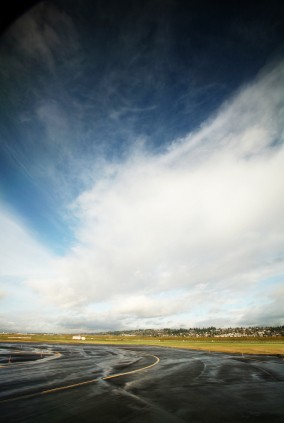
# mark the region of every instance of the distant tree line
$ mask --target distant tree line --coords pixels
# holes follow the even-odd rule
[[[273,337],[284,336],[284,326],[261,326],[239,327],[217,328],[213,326],[203,328],[173,328],[151,329],[143,329],[129,330],[100,332],[100,334],[122,336],[134,336],[157,337],[163,337],[167,336],[176,337]]]

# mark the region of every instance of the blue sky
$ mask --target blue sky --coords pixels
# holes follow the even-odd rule
[[[283,185],[283,108],[284,96],[283,31],[283,7],[279,1],[223,4],[209,2],[143,1],[116,1],[46,1],[37,3],[1,34],[0,61],[0,228],[2,235],[0,273],[0,330],[79,331],[143,327],[225,325],[283,324],[283,214],[284,210]]]

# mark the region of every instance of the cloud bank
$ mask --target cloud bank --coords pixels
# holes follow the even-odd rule
[[[154,154],[140,147],[132,151],[124,162],[107,164],[91,189],[81,193],[70,207],[70,212],[77,221],[75,232],[77,244],[67,255],[53,261],[53,277],[27,278],[26,284],[65,313],[72,308],[77,314],[68,318],[68,328],[79,328],[83,320],[88,330],[110,326],[115,321],[122,326],[197,325],[209,322],[223,324],[283,323],[282,302],[275,299],[271,293],[278,290],[284,271],[283,255],[284,237],[284,150],[283,146],[284,96],[284,63],[280,62],[261,73],[255,82],[245,87],[229,101],[225,103],[214,117],[195,132],[182,139],[175,140],[164,153]],[[270,312],[261,314],[262,307]]]

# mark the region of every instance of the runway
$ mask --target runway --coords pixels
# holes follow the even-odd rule
[[[19,352],[19,344],[0,344],[1,367],[0,372],[0,409],[2,421],[13,422],[138,422],[243,422],[284,422],[284,360],[279,356],[245,356],[166,348],[125,346],[65,345],[40,345],[24,344]],[[18,358],[14,363],[12,351]],[[8,356],[12,358],[12,362],[8,363]],[[31,361],[27,361],[26,357],[31,357]],[[21,362],[21,355],[25,358]]]

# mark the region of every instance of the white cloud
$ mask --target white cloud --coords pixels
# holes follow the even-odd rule
[[[51,277],[52,273],[52,264],[54,261],[54,256],[44,247],[41,244],[18,216],[5,206],[0,203],[0,231],[1,235],[0,252],[0,300],[1,304],[0,323],[0,330],[11,331],[44,330],[46,327],[45,320],[50,314],[50,308],[39,299],[32,290],[28,289],[24,281],[30,278],[41,280],[46,277]],[[53,329],[47,325],[51,331]]]
[[[179,313],[186,309],[185,304],[188,299],[188,295],[175,297],[175,295],[171,298],[152,297],[144,295],[139,295],[135,296],[130,296],[125,298],[121,297],[112,307],[112,311],[117,314],[124,317],[128,317],[133,319],[138,318],[146,318],[160,317],[172,315]]]
[[[5,291],[1,289],[0,292],[0,301],[5,298],[6,294],[6,292]]]
[[[38,276],[42,277],[49,273],[50,268],[50,264],[53,258],[50,252],[40,244],[40,242],[36,240],[35,236],[31,233],[20,219],[8,209],[2,205],[0,205],[0,230],[1,234],[0,253],[0,278],[7,278],[16,277],[22,280],[25,278]]]
[[[282,63],[260,76],[256,82],[246,87],[234,98],[223,106],[215,117],[198,131],[182,140],[176,141],[166,153],[157,155],[139,151],[133,154],[124,162],[112,168],[89,190],[80,195],[73,206],[73,211],[79,221],[77,230],[78,246],[56,263],[56,277],[30,280],[29,285],[58,305],[67,307],[82,306],[109,300],[115,315],[145,317],[170,316],[191,310],[191,300],[196,298],[195,290],[199,287],[204,298],[199,306],[207,310],[209,304],[220,295],[227,304],[235,297],[246,299],[252,287],[258,285],[259,281],[283,272],[284,220],[284,156],[283,139],[284,103],[284,64]],[[161,293],[169,292],[174,289],[181,289],[187,301],[176,300],[179,307],[158,298]]]
[[[258,324],[259,325],[263,324],[263,320],[269,325],[284,325],[283,305],[284,297],[284,291],[283,278],[280,285],[278,283],[276,287],[271,287],[269,291],[259,304],[255,304],[254,306],[244,310],[240,317],[240,324],[254,325]]]

